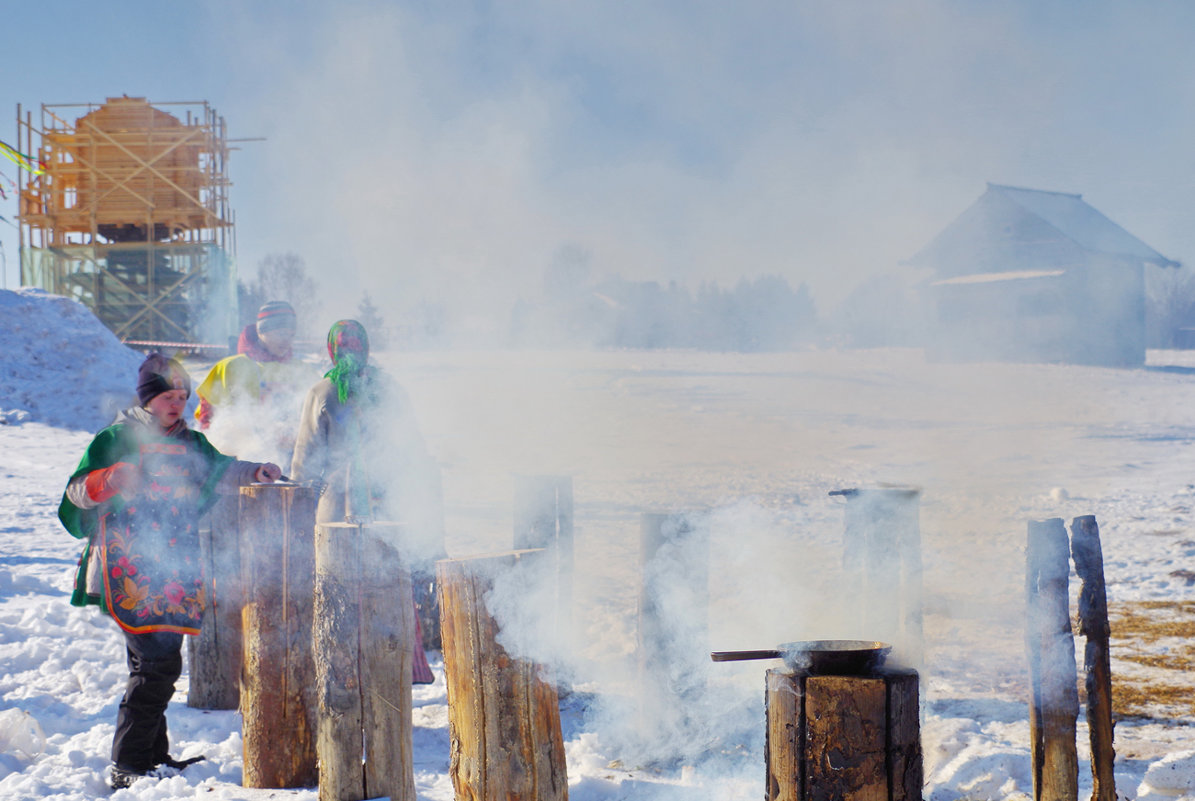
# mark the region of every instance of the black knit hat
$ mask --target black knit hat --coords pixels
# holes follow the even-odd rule
[[[162,393],[177,389],[185,389],[189,399],[191,391],[191,382],[189,376],[179,361],[167,358],[160,353],[155,352],[148,355],[139,368],[137,390],[139,402],[143,406]]]
[[[259,309],[256,320],[256,327],[259,334],[269,331],[287,327],[294,329],[296,325],[296,314],[292,306],[284,301],[271,301],[262,305]]]

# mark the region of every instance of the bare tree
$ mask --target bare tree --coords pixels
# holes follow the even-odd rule
[[[383,350],[389,346],[389,331],[381,314],[370,298],[368,291],[364,291],[358,309],[358,321],[362,323],[368,333],[372,349]]]
[[[1152,268],[1147,268],[1147,295],[1146,299],[1147,343],[1149,347],[1162,348],[1190,347],[1190,333],[1195,333],[1195,276],[1181,268]]]
[[[256,298],[260,298],[260,302],[279,300],[289,302],[296,312],[299,336],[311,336],[316,317],[318,285],[308,274],[305,262],[301,256],[289,252],[281,254],[268,254],[258,262],[258,278],[249,285],[247,294]]]

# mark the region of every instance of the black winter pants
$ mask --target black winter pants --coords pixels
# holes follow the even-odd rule
[[[168,755],[168,739],[165,712],[174,692],[175,682],[181,674],[182,664],[181,648],[183,635],[169,632],[130,634],[125,632],[129,678],[125,693],[120,703],[112,749],[112,759],[118,766],[135,770],[148,770],[165,761]]]

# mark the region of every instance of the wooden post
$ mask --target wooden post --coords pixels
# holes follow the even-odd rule
[[[397,801],[415,801],[412,753],[412,658],[415,634],[414,611],[409,574],[393,544],[400,541],[398,524],[368,524],[330,523],[315,527],[315,582],[313,640],[318,706],[319,801],[354,801],[382,797]]]
[[[1062,519],[1055,518],[1043,521],[1030,521],[1028,525],[1027,558],[1027,645],[1031,687],[1030,719],[1031,755],[1035,801],[1077,801],[1077,776],[1076,729],[1078,702],[1073,635],[1070,624],[1068,587],[1070,567],[1067,535]]]
[[[924,650],[922,588],[923,583],[919,521],[919,489],[911,487],[882,487],[833,491],[846,498],[844,538],[844,568],[847,584],[841,596],[854,605],[855,635],[861,638],[886,641],[894,645],[893,661],[916,667],[922,664]]]
[[[766,734],[765,739],[766,801],[802,801],[805,797],[804,743],[806,738],[805,723],[805,683],[791,672],[771,669],[766,672]]]
[[[572,581],[574,558],[574,506],[572,480],[571,476],[517,476],[514,499],[514,525],[513,546],[515,550],[543,549],[556,583],[553,613],[555,617],[554,629],[562,642],[566,642],[571,627]]]
[[[449,708],[450,774],[457,798],[473,801],[567,801],[567,780],[558,696],[552,684],[543,679],[541,666],[511,656],[497,642],[499,626],[486,609],[485,599],[497,576],[539,552],[519,551],[463,560],[444,560],[437,563],[437,582],[441,612],[443,651]]]
[[[640,712],[645,726],[669,729],[681,726],[694,699],[705,687],[704,674],[708,661],[708,591],[709,557],[708,526],[695,523],[696,516],[682,513],[642,513],[640,565],[642,581],[638,607],[638,636]]]
[[[243,614],[244,654],[241,682],[241,710],[243,721],[243,786],[256,788],[316,787],[318,774],[315,741],[315,676],[311,650],[314,559],[314,525],[317,494],[314,488],[290,485],[252,485],[242,488],[240,501],[242,574],[245,590]]]
[[[200,549],[208,601],[199,636],[188,638],[189,672],[188,706],[202,709],[225,710],[237,709],[239,705],[239,686],[242,658],[242,641],[241,620],[243,597],[240,568],[238,511],[239,497],[221,497],[207,515],[207,526],[200,528]]]
[[[810,675],[802,671],[768,670],[766,681],[766,735],[767,801],[920,801],[923,775],[919,723],[919,682],[916,672],[890,670],[864,676]]]
[[[1079,599],[1079,631],[1086,639],[1084,667],[1085,672],[1087,705],[1086,713],[1090,737],[1093,784],[1092,801],[1115,801],[1114,759],[1110,656],[1109,640],[1110,630],[1107,609],[1102,552],[1098,526],[1094,515],[1073,518],[1071,548],[1077,574],[1082,581]]]
[[[809,676],[806,680],[806,717],[807,735],[804,751],[808,771],[807,788],[809,801],[830,801],[834,799],[862,799],[887,801],[888,793],[885,765],[885,687],[882,679],[861,679],[844,676]]]

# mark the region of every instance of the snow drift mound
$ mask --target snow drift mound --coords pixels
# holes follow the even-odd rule
[[[135,404],[136,373],[144,355],[124,345],[80,302],[37,289],[27,288],[16,290],[0,290],[0,424],[17,424],[30,420],[60,427],[96,431],[111,422],[117,410]]]

